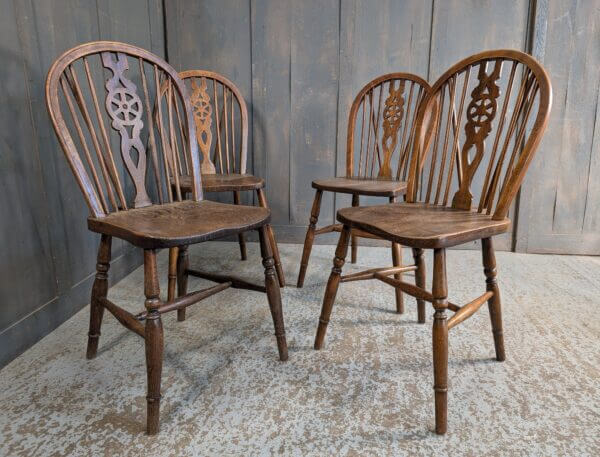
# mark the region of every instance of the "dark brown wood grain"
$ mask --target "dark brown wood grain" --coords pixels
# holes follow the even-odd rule
[[[71,49],[58,58],[50,70],[46,83],[47,107],[57,136],[90,210],[87,228],[102,235],[96,265],[97,272],[92,291],[87,357],[96,357],[103,313],[106,308],[124,327],[144,337],[147,369],[147,433],[156,434],[159,429],[161,386],[164,340],[161,313],[178,310],[178,320],[184,320],[186,307],[229,287],[246,286],[242,283],[216,276],[212,278],[219,285],[187,294],[187,276],[199,273],[189,269],[187,249],[188,245],[256,229],[260,231],[261,249],[265,271],[265,286],[244,287],[266,293],[273,318],[280,360],[288,358],[280,296],[272,247],[275,243],[269,223],[270,213],[264,197],[259,192],[260,207],[227,204],[203,200],[198,147],[187,88],[177,74],[166,62],[141,48],[117,42],[91,42]],[[113,236],[144,250],[144,278],[145,310],[135,316],[106,298]],[[168,301],[161,301],[156,255],[159,248],[170,248]],[[141,141],[143,127],[151,129],[147,147]],[[142,83],[141,91],[131,82],[137,69]],[[121,156],[113,154],[111,136],[120,146]],[[128,188],[135,190],[132,203],[124,199]],[[124,166],[129,175],[121,176],[116,172],[118,166]],[[188,177],[189,188],[183,190],[179,180]],[[94,80],[94,76],[103,75],[103,66],[108,80]],[[76,77],[78,68],[85,72],[85,79]],[[80,83],[87,80],[89,91],[83,91]],[[102,95],[106,112],[100,110]],[[178,298],[174,297],[176,280]],[[231,146],[235,147],[235,140],[231,137]],[[71,118],[62,116],[66,110]]]
[[[496,275],[496,261],[491,238],[509,230],[508,210],[518,190],[539,143],[548,121],[552,98],[550,80],[542,66],[529,55],[513,50],[483,51],[454,65],[441,76],[419,108],[408,179],[407,202],[375,206],[345,208],[338,211],[337,218],[343,225],[332,273],[325,292],[315,343],[315,349],[321,348],[340,279],[350,232],[357,230],[413,248],[416,286],[392,276],[398,271],[381,269],[369,270],[350,275],[348,280],[377,279],[416,298],[418,303],[418,321],[425,322],[425,301],[431,302],[434,309],[432,335],[436,433],[444,434],[447,430],[448,354],[448,331],[467,320],[487,301],[489,309],[497,361],[505,361],[500,295]],[[481,239],[486,292],[462,306],[449,302],[446,266],[446,248]],[[432,291],[427,292],[423,249],[433,249],[433,268]],[[474,177],[481,167],[483,178],[479,192],[473,192]],[[470,74],[478,76],[468,92]],[[447,310],[454,312],[449,320],[446,314]],[[511,96],[513,87],[517,92]]]

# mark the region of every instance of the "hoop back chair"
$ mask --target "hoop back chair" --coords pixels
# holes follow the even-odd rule
[[[509,231],[510,221],[507,216],[511,204],[524,178],[548,122],[552,99],[551,81],[541,65],[529,55],[512,49],[483,52],[460,61],[443,74],[433,86],[432,94],[425,100],[419,112],[408,184],[407,201],[402,203],[339,210],[337,218],[343,225],[325,295],[315,343],[315,350],[322,347],[347,250],[351,229],[359,229],[388,240],[415,248],[418,257],[422,257],[424,249],[434,249],[432,292],[425,290],[424,285],[413,285],[391,277],[388,271],[379,271],[364,279],[378,279],[418,299],[431,302],[434,308],[433,335],[433,352],[436,432],[443,435],[447,428],[448,331],[471,316],[487,301],[489,307],[497,361],[505,360],[500,300],[492,236]],[[446,248],[481,239],[484,274],[486,278],[486,292],[462,307],[447,301]],[[446,310],[455,312],[448,320]]]
[[[202,159],[201,163],[202,183],[204,192],[232,192],[234,204],[241,204],[241,191],[256,191],[259,206],[267,208],[268,206],[264,190],[265,180],[246,173],[248,141],[248,112],[246,103],[241,93],[234,83],[219,73],[202,70],[191,70],[178,73],[187,88],[193,113],[196,136]],[[267,230],[275,261],[275,266],[281,288],[286,285],[278,248],[272,228],[269,223]],[[175,275],[177,251],[174,247],[170,252],[169,288],[169,298],[175,297]],[[179,184],[182,193],[187,194],[191,188],[191,171],[184,167]],[[244,233],[239,233],[238,238],[242,260],[247,260],[247,254]],[[178,316],[180,320],[184,320],[185,310],[182,310]],[[164,97],[166,88],[162,88],[161,92]],[[176,184],[172,179],[172,186]]]
[[[297,284],[297,288],[303,285],[315,236],[341,230],[341,224],[332,224],[316,230],[322,196],[324,191],[352,194],[352,207],[360,206],[360,195],[386,197],[392,202],[396,201],[398,197],[405,194],[407,186],[406,182],[410,166],[410,153],[415,136],[415,122],[420,104],[430,92],[431,88],[427,82],[418,76],[407,73],[389,73],[376,78],[365,85],[356,96],[351,106],[348,123],[346,151],[346,177],[341,177],[315,180],[312,185],[316,190],[305,240]],[[393,242],[392,247],[392,256],[397,278],[402,279],[402,271],[414,270],[413,266],[403,267],[401,246]],[[361,230],[352,230],[352,263],[356,263],[358,242],[358,237],[379,238]],[[398,314],[403,312],[402,294],[399,290],[396,294],[396,305]],[[419,307],[424,310],[424,302]],[[354,280],[349,277],[343,280]]]
[[[231,205],[203,200],[201,173],[192,108],[183,82],[173,68],[162,59],[138,47],[116,42],[101,41],[83,44],[65,52],[50,68],[46,84],[46,99],[48,111],[61,146],[89,208],[88,229],[101,234],[94,285],[91,296],[91,310],[87,352],[87,359],[96,357],[104,309],[108,310],[125,327],[144,338],[147,369],[147,433],[158,433],[161,376],[163,355],[163,331],[161,317],[163,313],[182,309],[231,286],[266,291],[275,325],[280,360],[288,359],[279,288],[275,276],[271,248],[266,230],[270,215],[269,209]],[[187,246],[252,229],[259,230],[265,275],[265,287],[257,286],[232,279],[217,278],[218,285],[187,294]],[[112,236],[121,238],[144,250],[144,278],[145,310],[134,316],[107,298]],[[179,298],[165,302],[160,299],[156,255],[159,248],[180,247],[177,274],[182,293]],[[184,200],[179,185],[171,186],[170,182],[180,183],[185,165],[190,174],[189,200]],[[156,96],[162,84],[166,87],[166,97]],[[152,117],[150,108],[156,102],[157,115]]]

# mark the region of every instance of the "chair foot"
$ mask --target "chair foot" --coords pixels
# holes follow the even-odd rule
[[[302,288],[314,240],[315,232],[319,214],[323,190],[316,190],[315,196],[312,207],[310,220],[305,239],[299,272],[297,282],[297,288]]]
[[[333,262],[333,267],[327,285],[323,301],[322,308],[314,344],[314,349],[318,350],[322,348],[331,313],[339,285],[342,269],[347,255],[348,243],[350,236],[350,227],[344,226],[340,234]]]
[[[88,336],[88,342],[86,354],[86,359],[91,359],[96,358],[104,309],[99,303],[99,299],[106,297],[108,292],[108,271],[110,266],[111,252],[111,237],[107,235],[102,235],[97,257],[96,275],[92,290],[90,305],[90,322]]]
[[[259,228],[259,236],[261,248],[261,253],[263,260],[263,264],[265,271],[265,286],[270,309],[274,325],[279,357],[281,361],[288,361],[288,351],[286,339],[280,289],[276,279],[276,274],[274,266],[274,262],[271,250],[271,243],[269,242],[268,231],[266,227]]]

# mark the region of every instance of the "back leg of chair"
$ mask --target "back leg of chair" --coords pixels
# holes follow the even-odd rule
[[[102,235],[97,257],[96,275],[92,290],[91,301],[90,305],[91,309],[87,351],[86,355],[87,359],[92,359],[96,357],[99,340],[104,308],[100,303],[100,299],[107,297],[108,287],[108,271],[110,266],[111,252],[111,237],[107,235]]]
[[[245,238],[244,239],[244,234],[243,232],[238,234],[238,243],[239,241],[241,260],[243,261],[247,260],[247,254]],[[234,203],[234,204],[239,205],[241,204],[240,193],[239,191],[233,191]]]
[[[352,234],[351,239],[351,264],[355,264],[357,261],[358,237]],[[358,207],[359,205],[360,200],[360,196],[357,194],[352,194],[352,207]]]
[[[310,220],[305,239],[301,261],[300,269],[297,281],[297,287],[301,288],[303,285],[308,264],[314,240],[316,225],[320,211],[320,208],[323,191],[317,188],[311,211]]]
[[[397,243],[392,243],[392,259],[394,267],[400,267],[403,265],[402,252],[402,246]],[[395,288],[396,306],[396,310],[398,314],[403,314],[404,310],[403,293],[399,288]],[[402,273],[395,273],[394,278],[398,280],[402,280]],[[389,199],[390,203],[396,202],[396,197],[390,197]]]
[[[176,265],[177,283],[177,292],[178,298],[187,294],[188,272],[189,267],[188,246],[179,246]],[[177,321],[185,321],[186,315],[186,308],[177,310]]]
[[[432,289],[434,313],[433,331],[432,336],[434,375],[435,415],[435,430],[437,434],[445,434],[447,429],[447,394],[448,372],[448,332],[446,310],[448,305],[447,298],[448,291],[447,287],[446,260],[445,249],[434,249],[434,261]]]
[[[175,299],[176,284],[177,278],[177,269],[178,247],[169,248],[168,278],[167,301],[171,301]]]
[[[414,261],[416,267],[415,276],[415,285],[424,290],[426,286],[426,270],[425,263],[423,255],[423,249],[417,248],[412,249]],[[417,303],[418,311],[418,323],[425,323],[426,317],[425,301],[421,299],[416,299]]]
[[[482,240],[482,248],[484,271],[486,278],[486,287],[488,291],[493,292],[493,296],[488,300],[488,304],[491,321],[497,361],[505,361],[505,355],[503,333],[500,295],[496,277],[496,263],[495,254],[491,238],[486,238]]]
[[[280,255],[278,247],[271,224],[266,225],[266,232],[268,236],[268,241],[271,245],[271,249],[274,259],[275,265],[275,269],[277,273],[280,288],[285,286],[285,279],[280,257]],[[257,194],[260,206],[264,208],[268,208],[265,194],[263,189],[257,189]]]

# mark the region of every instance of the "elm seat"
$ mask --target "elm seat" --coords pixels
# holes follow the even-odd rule
[[[341,193],[365,195],[370,196],[394,197],[405,193],[407,186],[407,182],[388,179],[373,179],[357,178],[338,177],[315,180],[311,183],[313,188],[321,190]]]
[[[181,246],[210,240],[258,228],[270,221],[270,210],[266,208],[250,206],[225,204],[206,200],[198,201],[187,200],[179,202],[151,206],[113,213],[101,218],[88,217],[88,228],[92,231],[124,239],[137,246],[146,249],[154,249]]]
[[[499,220],[493,220],[492,216],[476,212],[418,203],[398,203],[365,207],[353,207],[340,209],[337,214],[338,221],[353,228],[357,228],[379,236],[384,239],[415,248],[443,248],[457,245],[467,242],[490,237],[506,232],[510,226],[510,220],[506,218]]]
[[[242,174],[232,173],[230,174],[202,174],[202,187],[205,192],[245,191],[250,191],[264,188],[265,184],[264,179],[248,174]],[[192,179],[190,175],[184,175],[179,178],[180,188],[182,192],[191,192],[192,184]],[[175,185],[174,179],[171,177],[171,184]]]

